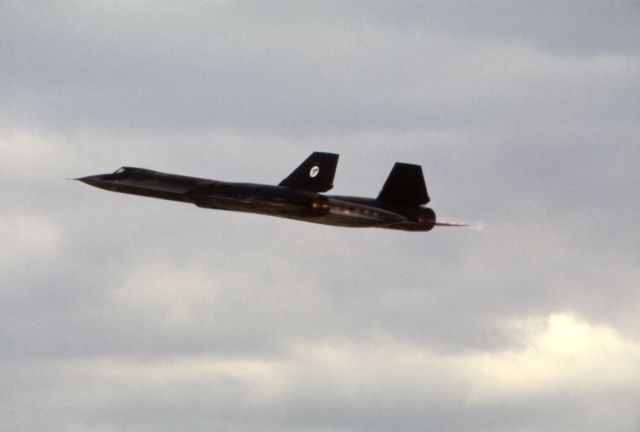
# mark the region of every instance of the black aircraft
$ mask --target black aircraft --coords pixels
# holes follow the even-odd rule
[[[327,195],[321,193],[331,190],[339,155],[331,153],[315,152],[277,186],[246,183],[234,183],[163,173],[141,168],[123,167],[111,174],[94,175],[77,179],[89,185],[112,191],[189,203],[204,208],[254,213],[287,218],[328,225],[348,227],[375,227],[409,231],[429,231],[435,226],[466,226],[458,224],[439,223],[433,210],[424,206],[430,201],[425,184],[421,166],[403,163],[396,163],[377,198]]]

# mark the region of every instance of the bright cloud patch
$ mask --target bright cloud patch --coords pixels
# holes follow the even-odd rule
[[[474,355],[465,360],[469,365],[470,376],[479,398],[514,396],[542,393],[549,393],[562,389],[568,389],[576,392],[601,389],[632,386],[640,380],[640,345],[624,338],[609,326],[593,325],[568,314],[553,314],[544,322],[529,321],[518,323],[514,326],[523,339],[523,346],[519,349],[496,353],[486,353]]]
[[[625,338],[609,327],[591,324],[569,314],[553,314],[545,320],[518,322],[512,328],[524,342],[521,347],[498,352],[483,352],[450,356],[437,354],[424,347],[401,345],[384,338],[360,343],[338,342],[292,344],[291,350],[281,356],[249,359],[201,356],[139,360],[127,358],[89,358],[61,361],[55,367],[56,373],[40,377],[50,383],[51,392],[67,395],[63,400],[78,410],[76,418],[102,416],[120,418],[128,412],[140,425],[157,423],[157,416],[186,416],[190,413],[221,422],[256,421],[265,427],[277,425],[284,418],[299,425],[299,430],[317,430],[317,422],[332,418],[336,425],[347,430],[385,430],[390,418],[405,430],[418,430],[439,418],[438,409],[454,407],[460,414],[460,419],[447,418],[447,425],[456,430],[491,430],[492,416],[499,416],[503,406],[510,406],[517,425],[528,423],[517,412],[544,410],[564,399],[582,395],[591,411],[599,410],[604,402],[595,395],[629,394],[640,377],[640,345]],[[572,407],[562,415],[541,423],[531,422],[531,430],[600,430]],[[598,418],[614,430],[628,428],[637,421],[637,412],[623,404],[608,414],[598,411]],[[5,370],[18,376],[32,368],[16,362]],[[70,383],[83,382],[83,403],[70,401],[79,395]],[[407,425],[401,416],[413,412],[413,423]],[[185,400],[189,403],[175,405],[175,400]],[[153,413],[154,419],[146,418],[146,413]],[[117,399],[106,399],[117,392]]]

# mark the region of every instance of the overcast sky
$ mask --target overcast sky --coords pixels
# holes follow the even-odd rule
[[[356,431],[639,431],[640,423],[640,2],[636,1],[282,1],[56,1],[4,0],[0,2],[0,328],[0,429],[10,431],[247,431],[351,432]],[[484,230],[442,229],[427,233],[344,229],[251,215],[210,211],[187,205],[101,191],[64,178],[109,172],[126,165],[224,180],[278,183],[314,150],[341,153],[334,193],[375,196],[395,161],[422,164],[434,209],[442,220],[482,223]]]

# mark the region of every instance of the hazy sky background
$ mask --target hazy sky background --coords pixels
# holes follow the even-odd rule
[[[10,431],[341,431],[639,431],[640,424],[640,3],[636,1],[159,1],[54,1],[3,0],[0,4],[0,372],[0,429]],[[441,219],[484,223],[485,230],[440,229],[427,234],[333,228],[266,217],[202,210],[193,206],[104,192],[64,178],[109,172],[125,165],[226,180],[277,183],[314,150],[341,153],[334,193],[375,196],[396,160],[422,164],[433,205]]]

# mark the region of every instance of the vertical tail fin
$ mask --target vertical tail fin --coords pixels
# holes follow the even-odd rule
[[[282,186],[313,192],[326,192],[332,188],[339,155],[331,153],[315,152],[310,156],[294,171],[279,184]]]
[[[385,183],[378,197],[378,200],[403,204],[420,205],[427,204],[430,200],[427,191],[421,166],[412,164],[400,163],[396,163]]]

